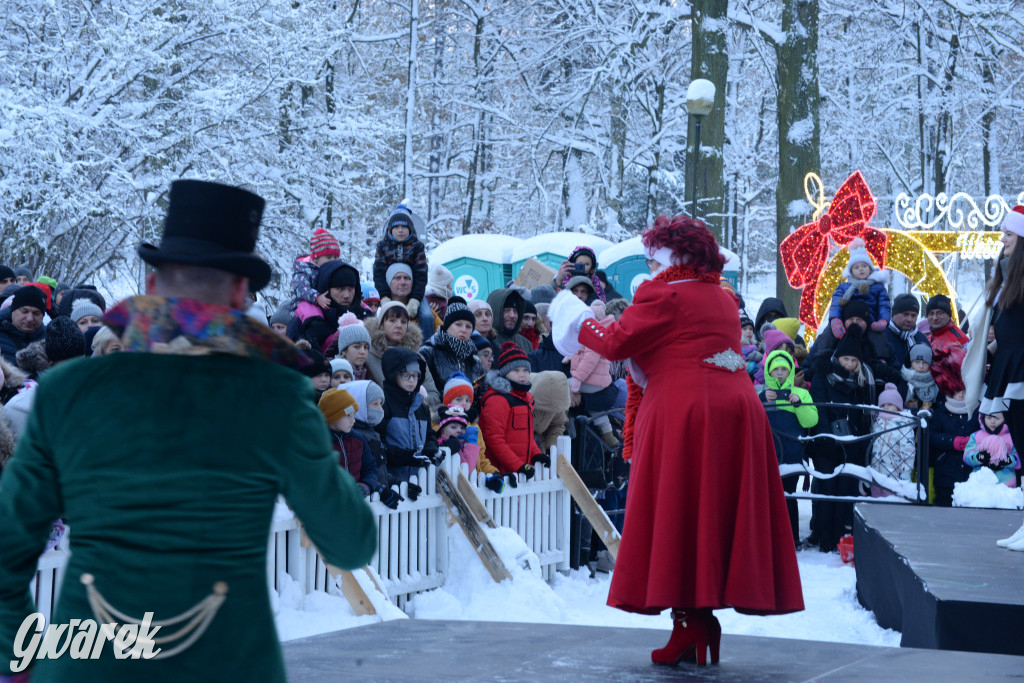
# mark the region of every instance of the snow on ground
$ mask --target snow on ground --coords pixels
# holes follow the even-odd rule
[[[446,587],[415,596],[410,607],[414,619],[524,622],[662,629],[671,629],[668,613],[656,616],[629,614],[606,606],[611,575],[598,573],[593,579],[585,569],[558,576],[550,585],[541,578],[537,558],[514,532],[508,529],[488,530],[489,537],[513,576],[513,581],[495,584],[458,527],[450,528],[450,564]],[[806,610],[797,614],[768,617],[743,616],[729,609],[717,612],[725,633],[899,647],[900,633],[878,627],[872,614],[857,603],[854,567],[843,564],[838,554],[824,554],[811,550],[798,553]],[[274,604],[281,641],[376,622],[376,617],[356,617],[343,597],[319,593],[302,599],[285,574],[283,595]],[[800,501],[804,527],[810,512],[809,501]],[[387,618],[402,618],[393,607]]]

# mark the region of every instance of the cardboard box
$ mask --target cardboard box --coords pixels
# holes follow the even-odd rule
[[[535,258],[529,258],[524,264],[522,268],[513,283],[530,289],[545,284],[550,285],[557,272],[557,270],[548,266]]]

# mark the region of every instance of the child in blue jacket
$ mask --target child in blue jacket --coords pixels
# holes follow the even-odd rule
[[[869,323],[873,331],[880,332],[885,330],[891,318],[891,301],[886,287],[889,281],[889,271],[879,269],[872,260],[862,239],[856,237],[849,245],[850,259],[842,274],[847,280],[838,285],[833,295],[829,315],[831,328],[837,339],[843,336],[841,310],[851,299],[860,299],[866,302],[872,319]]]

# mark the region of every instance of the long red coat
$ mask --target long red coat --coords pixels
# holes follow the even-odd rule
[[[577,339],[610,360],[629,359],[646,377],[646,388],[634,422],[634,447],[624,529],[607,604],[628,611],[654,615],[668,608],[732,608],[748,614],[782,614],[803,609],[802,593],[791,529],[767,416],[744,370],[740,349],[740,326],[735,300],[717,284],[698,280],[667,282],[656,279],[642,284],[620,321],[605,327],[589,319],[583,326]]]

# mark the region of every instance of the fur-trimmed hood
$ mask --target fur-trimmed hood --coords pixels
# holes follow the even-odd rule
[[[371,340],[370,349],[379,359],[389,347],[383,331],[380,327],[378,319],[374,317],[369,317],[363,322],[370,335]],[[422,334],[418,324],[410,320],[407,331],[400,344],[400,346],[416,351],[423,345]]]
[[[505,377],[501,375],[495,370],[489,370],[484,378],[485,390],[491,388],[501,393],[510,394],[514,391],[510,381]],[[532,387],[527,389],[532,393]]]
[[[546,371],[531,374],[531,387],[530,392],[534,398],[535,424],[535,431],[543,432],[557,415],[567,413],[570,407],[571,403],[568,381],[564,373],[557,371]]]
[[[0,357],[0,371],[2,371],[4,379],[3,388],[10,392],[16,392],[22,388],[28,378],[28,374],[20,368]]]
[[[872,264],[871,265],[873,270],[867,279],[870,282],[880,284],[884,286],[888,286],[890,279],[890,271],[887,269],[880,269]],[[847,280],[851,277],[849,264],[847,264],[842,272],[843,278]]]
[[[36,341],[17,352],[16,356],[19,369],[30,375],[36,375],[52,366],[48,358],[45,350],[44,341]]]
[[[15,439],[12,431],[3,412],[2,406],[0,406],[0,473],[13,454],[15,446]]]

